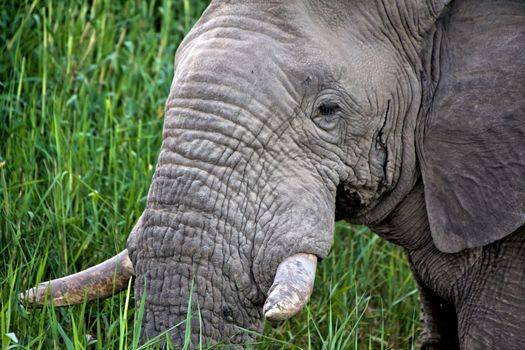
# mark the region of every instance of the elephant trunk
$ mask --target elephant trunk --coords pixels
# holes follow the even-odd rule
[[[128,247],[136,268],[135,297],[137,301],[144,300],[144,312],[142,330],[142,341],[167,333],[176,347],[182,347],[188,337],[194,347],[202,341],[205,344],[220,342],[243,344],[251,337],[241,329],[260,330],[261,306],[264,299],[251,276],[250,264],[245,255],[221,238],[229,235],[236,241],[244,238],[234,230],[227,232],[218,231],[213,227],[219,223],[210,218],[202,219],[206,214],[181,215],[155,210],[147,210],[143,215],[147,222],[133,233],[137,241],[129,239]]]

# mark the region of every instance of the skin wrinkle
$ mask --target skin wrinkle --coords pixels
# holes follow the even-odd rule
[[[404,55],[417,71],[420,67],[420,59],[421,43],[426,36],[426,32],[431,28],[436,18],[436,11],[429,10],[429,6],[440,11],[449,0],[438,0],[434,1],[429,5],[417,0],[413,1],[397,2],[394,5],[391,0],[377,0],[378,8],[382,9],[381,14],[384,23],[389,24],[389,31],[394,34],[391,39],[394,46],[399,48],[399,52]],[[405,25],[413,16],[417,17],[418,21],[411,24]]]
[[[326,186],[326,190],[330,193],[334,192],[339,182],[340,176],[339,171],[333,169],[337,169],[340,163],[334,162],[333,167],[327,166],[322,166],[319,164],[314,163],[314,159],[308,159],[310,166],[307,168],[314,169],[317,174],[322,178],[329,179],[324,185]]]
[[[189,157],[185,155],[178,154],[174,157],[172,153],[168,155],[164,155],[162,166],[159,170],[159,177],[163,177],[167,178],[171,175],[170,168],[180,166],[184,167],[193,168],[205,172],[212,171],[206,167],[210,166],[200,160]],[[218,178],[222,176],[227,168],[228,170],[228,164],[219,165],[215,163],[213,169],[218,169],[214,172],[221,171],[223,173],[212,174]],[[228,147],[228,145],[217,143],[217,145],[221,146]],[[216,160],[218,162],[222,160],[220,158]]]
[[[238,141],[244,147],[238,148],[230,148],[230,145],[225,145],[218,143],[212,143],[220,147],[224,147],[224,152],[217,156],[214,160],[215,163],[222,162],[221,166],[214,164],[212,168],[222,171],[214,176],[218,178],[224,176],[224,172],[228,170],[233,165],[237,165],[228,160],[235,155],[237,156],[237,163],[243,161],[248,170],[253,171],[257,171],[256,167],[261,167],[256,163],[252,163],[249,161],[255,154],[258,160],[262,155],[254,151],[246,154],[246,146],[250,147],[250,144],[246,144]],[[171,160],[168,165],[178,165],[185,166],[189,168],[196,168],[206,172],[207,171],[212,171],[209,164],[186,156],[179,155]],[[191,165],[184,162],[185,159],[188,159]],[[241,158],[248,156],[248,160]],[[238,150],[243,149],[242,154]],[[198,165],[202,163],[202,168]],[[159,174],[162,175],[162,169]]]
[[[384,48],[388,48],[385,42],[385,37],[377,34],[377,23],[379,22],[377,18],[374,18],[374,12],[365,7],[361,9],[361,6],[356,6],[356,10],[358,18],[360,18],[359,22],[359,26],[366,28],[366,31],[355,31],[354,36],[363,46],[369,46],[371,42],[375,45],[380,45]]]
[[[243,31],[250,29],[257,30],[255,33],[268,36],[273,39],[281,37],[293,40],[296,35],[301,33],[294,31],[291,33],[285,29],[287,29],[291,27],[282,25],[286,23],[279,19],[283,16],[272,16],[264,17],[264,20],[252,16],[251,11],[247,9],[241,13],[235,15],[225,14],[221,14],[217,10],[217,6],[211,5],[200,21],[199,26],[193,29],[189,36],[189,40],[200,37],[200,35],[211,32],[217,25],[220,28],[221,23],[227,24]],[[213,17],[206,16],[211,10],[215,10],[213,16]],[[230,4],[226,11],[231,11],[231,6]],[[291,15],[291,11],[287,11],[287,15]],[[241,6],[237,6],[237,9],[242,10]],[[273,35],[268,33],[275,33]],[[275,23],[271,21],[276,21]]]
[[[212,100],[208,99],[202,99],[194,97],[188,98],[181,98],[177,98],[178,104],[182,105],[186,105],[190,102],[198,104],[202,108],[206,107],[206,105],[212,103],[214,108],[220,108],[224,106],[229,107],[238,111],[239,106],[221,99]],[[248,113],[255,118],[256,116],[261,115],[269,115],[270,111],[262,109],[261,113],[257,113],[253,112],[246,108],[243,108],[243,111]],[[184,108],[191,108],[198,111],[202,110],[197,107],[189,105]],[[210,114],[214,114],[203,109],[202,111]],[[252,108],[257,106],[258,105],[253,105]]]
[[[255,216],[255,226],[258,226],[258,219],[261,207],[261,205],[264,200],[264,196],[259,203]],[[255,282],[255,276],[253,276],[253,271],[251,267],[251,265],[249,268],[251,272],[251,276],[254,282]],[[255,248],[253,245],[254,240],[251,240],[252,243],[251,248],[252,252],[251,254],[253,257],[253,252]],[[260,193],[262,192],[262,188],[258,187],[256,192]],[[261,171],[264,171],[265,167],[261,167]],[[258,174],[257,178],[261,178],[261,174]],[[259,186],[260,182],[256,182],[256,186]],[[246,229],[245,225],[242,229],[242,230],[246,230]],[[248,181],[247,183],[246,181],[247,185],[248,187]],[[266,188],[266,183],[264,185]],[[247,199],[246,202],[247,204]]]
[[[401,3],[396,6],[391,7],[395,12],[396,17],[390,16],[391,12],[389,11],[385,11],[386,16],[388,20],[392,27],[392,30],[395,31],[399,40],[399,44],[403,50],[400,52],[411,54],[419,60],[419,58],[417,54],[417,50],[413,42],[407,39],[407,33],[410,39],[412,31],[406,25],[406,21],[408,18],[408,16],[403,16],[399,11],[401,6],[403,6],[403,3]],[[403,29],[401,32],[401,27]]]
[[[228,101],[232,96],[224,91],[219,95],[214,97],[214,99],[204,99],[197,97],[191,95],[187,97],[179,96],[168,104],[168,111],[172,114],[174,109],[176,109],[178,105],[183,105],[199,111],[207,112],[211,114],[211,110],[208,111],[206,108],[211,107],[216,109],[219,108],[230,107],[234,109],[238,109],[239,114],[241,110],[244,112],[248,112],[251,117],[256,119],[258,115],[270,115],[271,113],[266,106],[270,103],[270,99],[263,102],[259,101],[250,96],[251,102],[255,102],[257,103],[243,104],[244,107],[237,105],[233,102]],[[203,85],[203,89],[198,89],[202,95],[211,85],[204,81],[198,83]],[[237,88],[229,87],[225,87],[223,82],[222,84],[217,86],[222,88],[222,90],[226,89],[230,89],[235,92],[242,92]],[[188,105],[188,101],[192,101],[192,106]],[[177,105],[173,105],[173,103],[177,103]],[[218,117],[217,113],[214,114]]]
[[[457,330],[459,339],[468,339],[468,334],[470,331],[470,324],[474,324],[476,321],[480,321],[486,314],[487,308],[482,305],[476,305],[475,300],[479,300],[481,291],[485,284],[485,282],[482,277],[481,283],[472,285],[462,283],[463,281],[459,280],[455,281],[452,291],[453,295],[458,296],[461,298],[466,295],[470,297],[464,301],[457,301],[458,307],[461,305],[462,311],[458,318],[458,322],[463,325]],[[474,320],[475,318],[479,318],[478,320]],[[475,310],[476,314],[473,314]]]
[[[198,90],[200,95],[207,90],[216,91],[211,88],[216,88],[221,91],[215,95],[214,94],[215,100],[207,100],[210,102],[218,101],[227,105],[232,97],[238,94],[242,95],[247,93],[246,92],[245,88],[257,83],[246,78],[241,80],[236,77],[243,78],[240,72],[232,71],[231,74],[236,76],[235,80],[231,80],[225,79],[221,81],[213,81],[206,76],[202,76],[202,80],[192,76],[192,81],[184,84],[181,88],[190,89],[190,94],[192,85],[196,85],[193,90]],[[266,108],[272,101],[269,97],[262,101],[253,96],[249,96],[255,104],[253,105],[249,104],[245,104],[242,108],[246,109],[255,107],[259,110],[267,112]],[[180,102],[186,97],[183,95],[178,95],[176,101]],[[280,104],[283,106],[287,106],[290,102],[295,100],[291,98],[286,103]],[[190,96],[188,98],[198,101],[198,97]],[[177,107],[176,106],[168,106],[170,107]]]
[[[172,195],[176,197],[193,189],[197,186],[203,187],[204,183],[200,179],[196,181],[197,176],[194,172],[194,176],[188,180],[192,181],[186,184],[184,188],[178,185],[179,182],[165,181],[159,180],[159,185],[155,188],[163,188],[162,185],[166,186],[166,182],[167,182],[171,185],[170,191],[165,191],[164,197],[159,199],[153,199],[152,203],[160,204],[164,207],[169,207],[174,205],[171,198]],[[175,204],[175,208],[180,209],[187,210],[194,204],[191,202],[186,202]],[[209,203],[208,205],[197,208],[203,211],[209,208]],[[197,196],[198,195],[198,191],[196,191]],[[182,169],[176,169],[179,170],[184,170]],[[172,189],[175,188],[175,190]]]
[[[386,110],[383,124],[377,133],[376,140],[376,150],[380,150],[384,153],[383,168],[383,177],[380,182],[380,186],[388,185],[388,181],[387,178],[388,174],[387,167],[389,155],[387,146],[385,141],[383,140],[384,130],[389,113],[391,100],[389,99],[387,102],[387,106]]]
[[[270,136],[273,136],[274,130],[273,130],[268,126],[263,123],[261,123],[261,129],[265,128],[266,130],[264,130],[269,132]],[[246,128],[246,129],[245,130],[251,133],[255,140],[256,138],[260,143],[260,134],[262,130],[257,134],[253,134],[253,131],[250,130]],[[251,114],[250,110],[243,109],[243,112],[249,113],[255,118],[256,115],[261,115],[259,114]],[[213,103],[217,103],[219,105],[223,105],[228,105],[221,101],[213,101]],[[261,145],[266,145],[271,141],[270,139],[264,142],[261,142]],[[227,127],[219,129],[224,133],[227,129]],[[165,132],[166,136],[170,136],[169,129]],[[181,126],[179,124],[177,127],[178,130],[182,130]],[[186,130],[190,130],[192,129],[187,127],[185,125]],[[195,110],[199,112],[201,112],[193,107],[191,108]],[[194,98],[190,101],[197,102]],[[181,104],[187,102],[185,101],[180,101]],[[213,115],[215,114],[209,113],[205,113],[209,115]],[[238,109],[236,113],[240,113]],[[200,131],[200,128],[195,130]],[[241,127],[245,128],[244,126],[238,126]],[[212,101],[205,101],[207,102],[211,102]],[[202,101],[197,101],[200,103]],[[168,124],[168,126],[170,126],[171,127],[172,126]],[[235,124],[237,126],[238,124],[239,123]],[[230,122],[230,120],[227,121]],[[241,134],[244,135],[244,133]],[[198,123],[197,126],[199,125]],[[209,124],[204,124],[207,125]]]
[[[261,182],[257,181],[256,183],[257,189],[257,193],[262,193],[262,196],[260,201],[258,201],[257,208],[255,215],[255,225],[258,226],[259,224],[259,219],[262,207],[262,206],[265,202],[266,196],[274,192],[274,188],[270,188],[269,190],[263,192],[263,188],[259,187],[261,183]],[[265,171],[266,167],[260,167],[261,173],[257,174],[257,178],[261,178],[261,177]],[[253,252],[255,251],[255,247],[253,246],[254,240],[252,240],[252,245],[251,249],[252,255],[252,260],[250,261],[253,261]],[[268,183],[264,182],[264,187],[268,186]],[[269,209],[268,207],[267,210]]]
[[[277,69],[278,73],[279,82],[284,89],[287,95],[289,103],[291,104],[291,103],[296,101],[298,96],[294,88],[293,89],[293,84],[288,75],[280,66],[278,63],[275,67]]]
[[[273,36],[272,34],[266,33],[267,34],[258,31],[259,28],[247,26],[245,27],[237,26],[231,20],[225,19],[225,24],[216,24],[220,21],[214,21],[211,28],[207,30],[203,30],[202,36],[203,35],[209,36],[214,39],[220,38],[220,36],[216,37],[212,35],[216,32],[218,32],[222,35],[229,30],[239,30],[245,33],[249,33],[255,36],[259,37],[263,37],[272,41],[275,41],[280,44],[286,44],[290,39],[287,35],[281,36],[277,35]],[[179,54],[179,50],[187,49],[185,48],[192,45],[192,39],[189,35],[188,40],[184,39],[179,48],[177,54],[178,61],[182,64],[184,61],[185,57],[183,54]],[[243,21],[249,19],[247,18],[243,18]],[[200,36],[196,37],[202,40]],[[280,34],[283,34],[282,30]]]
[[[231,198],[228,194],[228,185],[227,188],[225,196],[225,197],[229,201],[227,202],[226,215],[228,217],[230,217],[230,202]],[[229,184],[231,176],[237,167],[238,163],[239,164],[240,158],[235,165],[232,168],[232,170],[230,174],[227,179],[226,183],[227,185]],[[231,254],[224,254],[224,250],[229,248],[228,244],[224,245],[222,245],[223,251],[223,255],[222,253],[223,259],[223,267],[225,264],[224,259]],[[230,155],[230,156],[237,151],[238,148],[241,143],[239,142],[236,147]],[[227,231],[225,225],[222,229],[222,233],[223,231],[227,235]],[[229,238],[230,239],[226,238],[226,241],[231,241],[231,236],[232,234],[230,230],[229,235],[230,233]],[[224,201],[223,201],[221,205],[221,212],[223,211]],[[242,180],[244,177],[244,172],[241,176],[241,183],[242,185]],[[222,289],[222,286],[219,286],[220,289]],[[219,232],[219,230],[217,227],[217,232]]]
[[[402,163],[402,152],[395,148],[391,149],[389,144],[393,143],[392,138],[396,135],[403,135],[403,131],[408,129],[411,132],[415,130],[415,125],[411,127],[407,127],[405,124],[405,118],[399,118],[410,109],[408,105],[404,110],[400,110],[402,103],[401,101],[408,101],[412,102],[412,98],[404,98],[402,90],[395,89],[399,93],[392,96],[394,102],[391,106],[393,111],[392,123],[393,127],[391,127],[392,131],[389,130],[386,147],[389,151],[390,159],[387,158],[387,167],[389,170],[387,173],[387,184],[391,187],[396,186],[398,181],[401,177],[399,166],[398,168],[392,165]],[[410,140],[403,139],[403,144],[410,144]]]
[[[214,77],[209,75],[205,75],[199,72],[192,73],[191,82],[192,84],[201,82],[204,83],[203,88],[208,88],[211,83],[226,88],[234,88],[240,85],[240,79],[248,84],[248,86],[252,84],[258,84],[258,80],[254,80],[254,69],[250,70],[250,72],[246,72],[235,68],[237,67],[228,67],[232,72],[231,77],[235,77],[234,79],[227,77],[223,79],[215,81],[211,81]],[[287,75],[280,67],[280,62],[276,62],[276,64],[272,64],[272,68],[275,68],[281,76],[285,78],[284,83],[286,84],[282,84],[289,96],[288,101],[296,101],[296,97],[291,95],[294,93],[292,86],[292,84]],[[218,53],[223,55],[226,54],[231,55],[237,52],[241,58],[243,54],[239,49],[235,51],[226,49],[220,49]],[[205,46],[205,50],[211,55],[218,50]],[[265,106],[271,101],[267,99],[267,100],[262,103],[260,101],[258,105]],[[209,40],[209,45],[218,41],[215,37]],[[225,94],[221,98],[229,98],[229,94]],[[262,93],[261,97],[266,97],[266,95]],[[276,59],[279,57],[273,57]],[[282,99],[284,96],[280,96]]]

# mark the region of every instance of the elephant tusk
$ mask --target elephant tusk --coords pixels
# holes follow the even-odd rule
[[[115,256],[95,266],[83,271],[61,278],[41,283],[37,286],[19,294],[19,299],[22,303],[26,303],[34,306],[43,305],[46,299],[46,294],[49,292],[48,300],[52,300],[54,306],[63,306],[82,303],[85,299],[89,301],[98,298],[104,298],[127,287],[130,279],[135,274],[131,260],[129,258],[127,248]]]
[[[288,319],[298,313],[308,301],[313,290],[317,261],[317,256],[310,254],[300,253],[289,257],[282,261],[278,268],[272,285],[268,292],[268,296],[263,308],[263,312],[266,319],[272,321],[279,321]]]

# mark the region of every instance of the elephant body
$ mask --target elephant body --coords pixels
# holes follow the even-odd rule
[[[419,291],[421,304],[422,333],[419,339],[419,344],[422,349],[519,349],[524,339],[523,328],[525,317],[525,278],[523,272],[525,268],[525,229],[521,228],[503,239],[488,245],[451,254],[440,251],[433,242],[426,211],[423,185],[420,181],[404,202],[385,220],[379,225],[371,225],[379,235],[405,248]]]
[[[174,77],[165,111],[164,137],[146,208],[128,239],[128,250],[136,275],[135,300],[144,300],[143,341],[168,330],[174,345],[184,344],[184,326],[172,331],[197,305],[203,319],[192,318],[191,335],[194,344],[224,342],[241,346],[252,341],[250,334],[241,329],[261,330],[262,306],[269,295],[279,265],[297,253],[324,258],[330,251],[335,218],[368,225],[384,238],[405,248],[421,296],[423,327],[421,346],[426,349],[520,349],[525,342],[525,1],[454,0],[298,0],[276,1],[214,0],[177,50]]]

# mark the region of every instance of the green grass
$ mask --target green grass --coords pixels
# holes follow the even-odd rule
[[[78,271],[112,256],[124,248],[127,236],[142,211],[160,145],[164,104],[171,83],[173,58],[176,47],[206,6],[206,1],[91,1],[43,1],[2,0],[0,5],[0,344],[2,349],[136,349],[142,308],[136,309],[130,290],[108,299],[72,307],[27,309],[17,302],[17,293],[41,281]],[[333,251],[319,266],[315,292],[307,309],[294,319],[278,325],[267,324],[257,349],[412,349],[418,330],[418,303],[413,280],[401,250],[381,240],[365,228],[340,223],[337,227]]]

